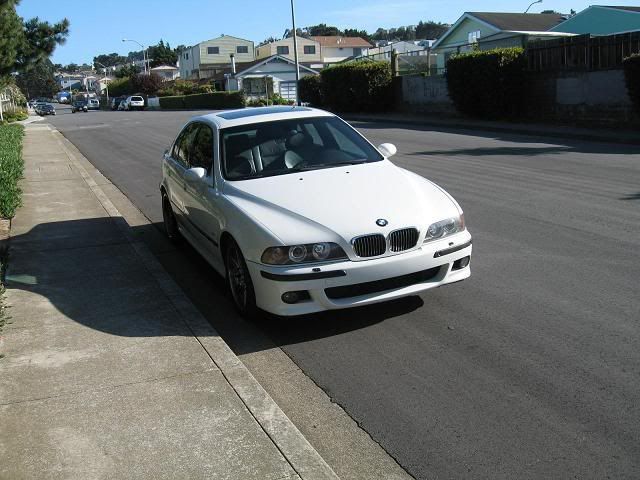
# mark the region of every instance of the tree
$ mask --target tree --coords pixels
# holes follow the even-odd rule
[[[329,26],[323,23],[311,26],[310,26],[303,29],[307,32],[308,36],[338,36],[343,34],[341,30],[334,26]]]
[[[71,63],[61,68],[61,71],[65,73],[74,73],[79,71],[81,69],[80,68],[77,64],[73,63]]]
[[[365,30],[360,30],[348,28],[343,31],[343,35],[346,37],[359,37],[371,42],[372,39],[370,34]]]
[[[65,19],[53,25],[41,21],[36,17],[25,22],[22,18],[17,15],[15,8],[20,0],[0,0],[0,53],[0,82],[6,81],[9,74],[16,72],[24,72],[41,61],[50,57],[56,46],[63,43],[68,35],[69,21]]]
[[[169,44],[165,44],[162,39],[161,39],[157,45],[149,47],[148,52],[148,57],[151,61],[151,67],[155,67],[161,65],[171,65],[175,66],[178,58],[178,54],[173,50],[171,48]]]
[[[148,75],[140,74],[133,75],[131,78],[131,85],[134,91],[143,93],[148,94],[155,94],[159,90],[163,83],[162,79],[158,74],[153,73]]]
[[[450,25],[444,23],[429,21],[426,22],[420,21],[416,27],[415,32],[417,39],[437,39],[441,37],[450,27]]]
[[[296,28],[296,35],[299,37],[309,37],[310,35],[309,33],[305,31],[300,28]],[[293,37],[293,31],[290,29],[286,29],[284,33],[283,38],[288,38]]]
[[[263,45],[275,42],[280,40],[280,38],[276,38],[276,37],[271,36],[261,42],[257,45],[259,47]]]
[[[54,72],[54,66],[49,59],[44,59],[35,64],[25,72],[20,73],[16,78],[16,82],[27,98],[42,97],[51,98],[61,89],[55,79]]]
[[[140,67],[139,67],[135,65],[130,65],[126,64],[122,68],[118,69],[115,73],[116,78],[121,78],[130,77],[137,74],[141,71]]]
[[[126,58],[116,53],[112,53],[108,54],[104,54],[98,55],[93,58],[93,64],[96,69],[106,67],[110,67],[118,65],[125,63]]]

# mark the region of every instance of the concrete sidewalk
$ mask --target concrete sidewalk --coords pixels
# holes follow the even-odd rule
[[[545,137],[553,137],[567,139],[630,144],[640,144],[640,132],[636,131],[576,127],[563,125],[528,123],[520,123],[501,121],[492,121],[476,120],[462,117],[456,118],[441,116],[396,113],[372,114],[355,113],[341,115],[348,121],[364,121],[439,128],[500,132]]]
[[[45,124],[27,125],[24,149],[26,168],[23,184],[24,204],[12,223],[7,299],[11,319],[4,332],[4,344],[0,366],[0,479],[205,478],[228,479],[327,479],[338,478],[170,278],[141,241],[136,240],[135,226],[130,226],[100,188],[113,186],[83,158],[76,157],[65,145],[61,135]]]

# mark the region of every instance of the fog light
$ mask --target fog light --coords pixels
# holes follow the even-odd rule
[[[470,262],[470,256],[467,256],[460,259],[456,260],[453,264],[452,270],[458,270],[464,268],[468,266]]]
[[[304,290],[305,291],[296,291],[286,292],[282,294],[281,298],[284,303],[290,304],[294,304],[305,300],[309,300],[310,298],[308,291]]]

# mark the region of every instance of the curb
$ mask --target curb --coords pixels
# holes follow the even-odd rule
[[[50,126],[52,133],[63,150],[97,198],[105,210],[115,221],[126,237],[145,267],[156,281],[163,292],[174,306],[182,319],[230,385],[250,413],[296,473],[304,480],[326,479],[340,480],[336,474],[253,376],[211,325],[206,320],[165,270],[149,249],[143,242],[132,237],[127,221],[88,172],[83,163],[91,169],[96,169],[81,153],[74,153],[70,147],[76,147],[57,130]],[[130,201],[132,209],[139,211]]]
[[[458,130],[466,130],[511,133],[537,137],[546,137],[581,140],[585,141],[640,145],[640,132],[636,134],[632,132],[621,135],[613,131],[604,133],[600,130],[587,131],[581,132],[563,130],[564,126],[556,124],[556,129],[542,130],[533,125],[521,124],[512,124],[506,125],[469,122],[461,118],[459,122],[453,121],[441,121],[427,118],[421,119],[407,118],[403,119],[392,117],[359,115],[355,114],[346,114],[341,117],[349,121],[401,124],[431,127],[437,127]]]

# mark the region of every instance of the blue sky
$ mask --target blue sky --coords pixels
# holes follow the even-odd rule
[[[52,58],[54,63],[90,63],[95,55],[114,52],[122,54],[139,49],[133,42],[121,43],[122,38],[132,38],[145,45],[156,44],[161,38],[174,46],[181,44],[190,45],[224,34],[237,36],[259,42],[270,36],[280,36],[290,25],[290,0],[272,0],[268,2],[255,0],[111,0],[104,2],[86,2],[83,9],[83,3],[46,0],[22,0],[17,12],[25,18],[38,17],[53,22],[65,17],[71,21],[71,31],[66,44],[58,48]],[[465,11],[487,11],[524,12],[531,0],[334,0],[296,0],[297,25],[301,27],[322,23],[334,25],[341,28],[350,27],[372,31],[379,27],[387,28],[415,24],[420,20],[431,20],[452,23]],[[572,8],[578,12],[591,4],[586,0],[545,0],[542,4],[534,5],[529,12],[535,13],[547,8],[566,13]],[[638,5],[640,1],[616,0],[612,2],[595,2],[595,4],[626,5]]]

